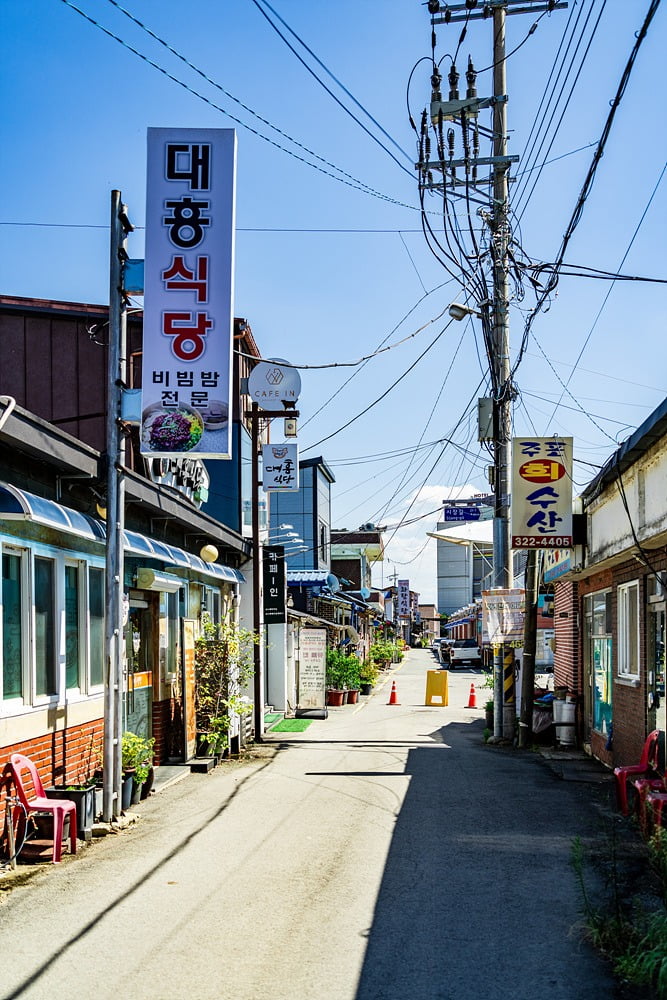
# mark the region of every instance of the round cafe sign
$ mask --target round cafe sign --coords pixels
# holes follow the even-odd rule
[[[301,388],[301,379],[297,368],[287,367],[288,363],[282,359],[271,359],[266,361],[260,361],[253,369],[248,379],[248,392],[254,402],[264,406],[280,402],[285,403],[294,403],[298,400]]]

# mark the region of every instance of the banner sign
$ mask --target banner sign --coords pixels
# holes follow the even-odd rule
[[[231,458],[231,404],[235,204],[236,138],[235,130],[148,128],[148,146],[142,380],[141,453],[153,457]]]
[[[297,699],[297,709],[300,713],[306,710],[324,710],[326,701],[325,687],[326,671],[327,629],[301,628],[299,632],[299,657]]]
[[[397,614],[399,618],[409,618],[411,610],[409,580],[397,580],[398,604]]]
[[[299,487],[298,462],[298,445],[294,442],[286,442],[278,445],[268,444],[262,446],[262,465],[263,469],[262,484],[265,492],[274,491],[298,491]]]
[[[511,544],[513,548],[572,548],[572,462],[573,438],[514,438],[512,445],[512,465]]]
[[[263,554],[263,586],[264,620],[265,624],[277,624],[286,622],[286,582],[284,548],[280,546],[264,547]]]
[[[517,589],[497,589],[482,592],[482,607],[483,641],[494,646],[506,645],[515,646],[523,646],[524,638],[524,625],[525,591]]]

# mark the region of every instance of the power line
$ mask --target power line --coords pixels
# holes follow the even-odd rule
[[[393,138],[369,112],[328,68],[300,37],[275,10],[266,0],[261,1],[312,57],[318,64],[325,71],[353,102],[370,120],[401,154],[412,164],[412,158]]]
[[[383,399],[411,372],[427,353],[431,350],[454,321],[452,318],[436,336],[433,340],[417,358],[383,393],[361,411],[336,430],[303,449],[303,452],[309,451],[335,436],[350,425],[368,412]]]
[[[286,38],[257,0],[250,0],[304,67],[332,98],[373,141],[378,144],[389,157],[412,179],[413,175],[412,170],[408,170],[394,155],[346,106],[317,75]],[[400,151],[407,156],[403,150]]]
[[[288,155],[336,181],[368,195],[398,206],[415,210],[416,208],[375,190],[368,185],[308,150],[308,153],[339,172],[343,176],[338,176],[330,171],[310,161],[265,135],[208,98],[171,73],[83,11],[70,0],[60,0],[91,24],[170,80],[194,96],[259,138]],[[291,137],[286,137],[297,146],[305,150],[303,146]],[[214,86],[219,86],[212,81]]]
[[[643,25],[637,34],[635,43],[625,67],[608,116],[587,174],[563,238],[556,260],[554,272],[546,287],[539,296],[536,304],[528,315],[524,328],[521,348],[514,369],[518,366],[526,346],[531,327],[537,314],[541,311],[545,302],[558,283],[558,270],[562,263],[571,239],[582,216],[585,204],[593,185],[599,164],[602,158],[611,129],[626,89],[640,48],[647,35],[652,20],[662,0],[651,0]]]

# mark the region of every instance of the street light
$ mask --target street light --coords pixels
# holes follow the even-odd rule
[[[450,304],[448,311],[451,318],[455,320],[460,321],[469,316],[474,316],[478,318],[482,318],[482,313],[478,310],[468,305],[454,302]]]

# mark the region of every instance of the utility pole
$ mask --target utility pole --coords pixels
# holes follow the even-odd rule
[[[480,213],[487,221],[490,229],[493,288],[491,302],[476,302],[478,309],[462,309],[489,322],[490,332],[488,352],[493,392],[493,481],[494,509],[493,532],[493,588],[509,589],[513,581],[510,539],[510,491],[512,379],[510,355],[508,249],[510,236],[509,217],[509,168],[519,157],[507,155],[507,98],[505,24],[507,13],[534,13],[566,8],[568,4],[559,0],[486,0],[479,6],[476,0],[455,4],[427,0],[432,26],[488,18],[490,11],[493,16],[493,92],[492,98],[478,98],[475,89],[475,74],[471,61],[466,76],[469,86],[465,99],[458,98],[458,70],[453,63],[449,76],[450,92],[449,101],[443,101],[439,91],[440,75],[434,55],[430,117],[436,132],[439,160],[430,161],[431,138],[425,134],[426,115],[422,120],[419,169],[423,188],[442,189],[446,198],[448,183],[454,196],[463,184],[468,189],[484,182],[477,174],[478,165],[488,165],[491,169],[493,196],[490,213]],[[511,647],[502,645],[494,651],[494,740],[513,738],[516,715],[516,699],[514,679],[514,654]],[[493,146],[491,157],[479,157],[477,136],[473,133],[472,156],[468,138],[468,128],[481,108],[492,108]],[[445,150],[444,121],[458,121],[463,135],[464,159],[454,160],[454,135],[451,129],[447,136],[448,157]],[[440,170],[443,182],[432,183],[432,170]],[[465,180],[457,178],[456,171],[463,168]]]
[[[262,410],[254,400],[250,410],[245,414],[251,425],[251,473],[252,477],[251,496],[252,520],[252,553],[253,575],[252,585],[253,611],[253,628],[261,640],[253,645],[254,665],[253,690],[253,717],[255,741],[259,743],[263,742],[264,726],[265,679],[263,667],[263,659],[264,627],[262,609],[262,548],[260,540],[259,509],[259,490],[261,483],[259,477],[259,446],[260,440],[259,421],[280,417],[296,419],[300,412],[285,404],[282,410]]]
[[[490,221],[492,236],[491,244],[493,265],[493,343],[497,393],[494,399],[494,473],[493,578],[495,588],[511,588],[513,579],[510,545],[510,490],[509,483],[512,395],[510,357],[508,267],[508,167],[503,160],[507,154],[507,114],[505,42],[506,8],[499,4],[493,9],[493,155],[501,160],[493,166],[493,205]],[[494,652],[494,739],[513,737],[515,716],[514,659],[512,649],[503,645]]]
[[[123,643],[124,531],[124,480],[122,472],[125,459],[125,443],[120,424],[122,393],[126,378],[126,297],[124,291],[124,270],[127,259],[126,236],[134,229],[127,216],[127,207],[123,205],[120,190],[111,192],[109,331],[108,354],[108,398],[106,428],[107,483],[105,570],[105,664],[103,762],[103,818],[106,823],[121,813],[123,685]]]
[[[532,739],[532,723],[535,681],[536,632],[538,591],[538,549],[528,549],[525,573],[525,599],[524,638],[522,664],[522,677],[518,744],[521,749],[527,747]]]

